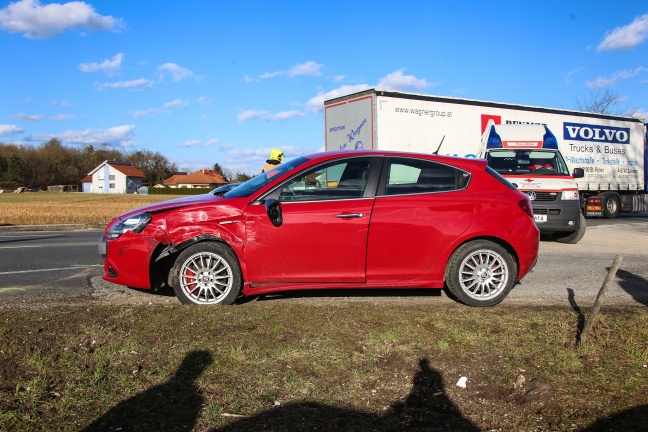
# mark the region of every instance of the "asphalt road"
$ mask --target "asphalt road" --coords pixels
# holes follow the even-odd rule
[[[0,305],[20,299],[29,304],[65,303],[66,299],[89,296],[92,290],[91,279],[101,274],[103,262],[98,253],[98,240],[102,231],[40,231],[20,232],[0,231]]]
[[[588,306],[593,303],[616,255],[620,255],[623,260],[615,278],[607,293],[605,304],[624,305],[648,305],[648,214],[622,216],[614,220],[588,219],[588,229],[583,239],[577,245],[565,245],[545,239],[541,240],[539,260],[535,270],[517,285],[503,304]],[[58,231],[16,232],[0,231],[0,307],[42,307],[75,304],[107,303],[120,304],[179,303],[170,292],[155,293],[130,289],[103,281],[100,276],[103,270],[97,246],[101,231]],[[265,297],[261,300],[319,303],[351,302],[432,303],[451,301],[437,290],[381,291],[352,291],[301,292]]]

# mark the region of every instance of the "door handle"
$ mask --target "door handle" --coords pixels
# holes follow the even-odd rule
[[[360,218],[364,217],[364,214],[360,213],[345,213],[341,214],[338,214],[334,217],[338,218],[347,219],[356,218]]]

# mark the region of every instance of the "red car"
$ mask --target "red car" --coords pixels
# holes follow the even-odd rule
[[[105,256],[103,279],[134,288],[155,288],[170,285],[181,302],[188,304],[234,304],[239,296],[290,290],[342,288],[446,288],[458,300],[471,306],[492,306],[502,301],[516,282],[533,268],[538,254],[539,236],[529,199],[480,159],[468,159],[399,152],[361,151],[319,153],[294,159],[252,179],[220,197],[210,193],[153,204],[126,213],[110,221],[100,244],[101,253]]]

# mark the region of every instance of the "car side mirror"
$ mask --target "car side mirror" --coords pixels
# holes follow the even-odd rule
[[[573,172],[573,176],[575,179],[578,178],[583,178],[584,176],[584,169],[582,168],[574,168]]]
[[[283,222],[282,210],[280,204],[280,202],[273,198],[271,198],[265,201],[265,206],[267,214],[270,220],[275,227],[281,226]]]

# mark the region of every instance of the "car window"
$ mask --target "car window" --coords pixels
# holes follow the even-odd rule
[[[464,188],[467,184],[469,177],[469,173],[464,172],[453,167],[430,161],[425,161],[410,159],[395,159],[389,162],[387,181],[385,187],[385,195],[395,195],[417,193],[426,193],[448,191]]]
[[[275,179],[309,161],[309,159],[303,157],[299,157],[281,164],[274,168],[259,175],[231,190],[224,195],[227,198],[234,198],[247,197],[261,189]]]
[[[318,166],[302,173],[285,184],[282,188],[279,198],[281,202],[333,200],[357,198],[363,197],[371,166],[371,158],[354,158]]]

